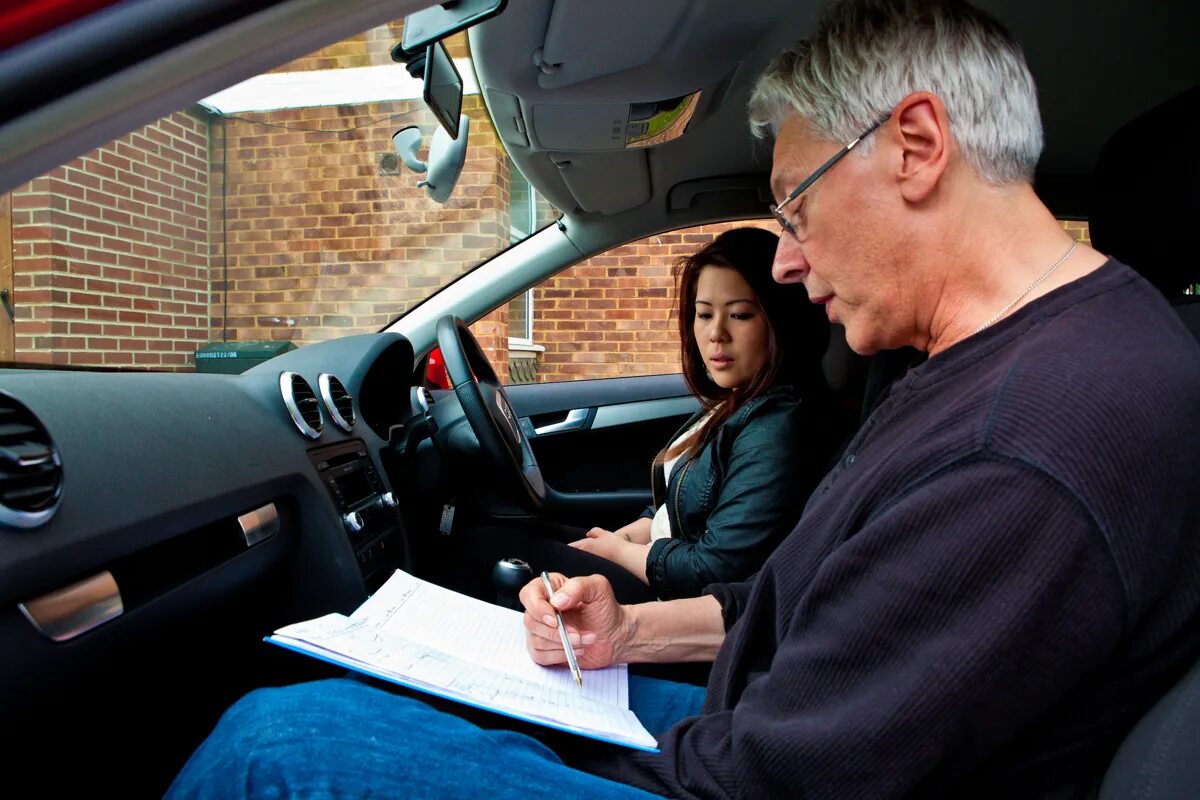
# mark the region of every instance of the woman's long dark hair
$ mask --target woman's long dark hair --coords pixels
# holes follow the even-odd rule
[[[819,364],[829,342],[829,325],[823,308],[809,303],[807,293],[801,284],[778,284],[770,274],[779,237],[769,231],[746,227],[726,231],[691,255],[679,259],[675,265],[682,372],[688,387],[705,408],[713,412],[695,436],[660,453],[658,460],[664,461],[686,452],[689,457],[694,456],[720,426],[742,406],[778,384],[794,384],[802,397],[825,391],[826,384]],[[703,268],[710,265],[736,270],[750,286],[767,323],[768,332],[767,357],[761,370],[746,386],[736,391],[720,387],[709,376],[695,336],[694,319],[698,279]]]

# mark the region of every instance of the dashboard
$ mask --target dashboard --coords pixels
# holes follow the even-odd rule
[[[122,698],[148,699],[161,690],[177,707],[181,727],[210,725],[218,711],[268,673],[277,680],[298,677],[272,661],[260,639],[282,624],[331,612],[349,613],[396,567],[407,567],[411,556],[405,518],[421,518],[419,486],[395,485],[396,475],[431,473],[432,447],[417,470],[400,448],[413,421],[425,414],[412,385],[413,350],[399,334],[383,333],[343,338],[294,350],[239,375],[3,370],[0,378],[0,448],[9,459],[0,477],[0,578],[0,645],[9,657],[0,661],[7,748],[27,759],[49,741],[52,751],[108,753],[96,721],[137,715]],[[20,497],[34,461],[38,470],[40,518],[22,513]],[[177,769],[178,753],[168,753],[161,763]]]

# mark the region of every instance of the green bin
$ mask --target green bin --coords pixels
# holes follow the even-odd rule
[[[288,340],[279,341],[253,341],[211,342],[196,350],[195,355],[196,371],[202,373],[239,374],[280,354],[296,349],[294,343]]]

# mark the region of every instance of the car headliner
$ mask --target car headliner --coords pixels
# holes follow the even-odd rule
[[[555,6],[551,0],[509,0],[502,15],[471,33],[480,84],[517,94],[526,113],[533,105],[585,106],[603,102],[647,102],[694,90],[708,76],[730,76],[720,87],[719,104],[678,140],[644,151],[648,198],[624,208],[620,175],[632,152],[575,152],[569,148],[509,147],[521,170],[572,219],[572,241],[585,253],[673,226],[763,214],[770,147],[751,138],[745,120],[745,105],[755,75],[777,51],[809,30],[821,6],[816,2],[782,4],[768,0],[677,2],[670,31],[616,25],[610,29],[625,48],[656,46],[646,63],[571,85],[543,88],[530,57]],[[0,190],[7,190],[107,140],[256,73],[424,6],[409,0],[285,0],[206,0],[181,7],[170,0],[126,0],[0,53]],[[1188,0],[1159,0],[1152,9],[1122,0],[1047,3],[1042,0],[984,0],[978,4],[996,13],[1023,45],[1038,84],[1047,144],[1038,172],[1037,189],[1059,216],[1087,218],[1091,169],[1105,140],[1122,123],[1200,80],[1200,51],[1193,36],[1200,27],[1200,6]],[[591,29],[559,31],[559,47],[599,60],[613,43]],[[558,165],[572,159],[595,177],[565,187]],[[638,8],[640,0],[611,0],[604,11],[617,21]],[[709,192],[682,191],[688,181],[711,181],[690,186]]]

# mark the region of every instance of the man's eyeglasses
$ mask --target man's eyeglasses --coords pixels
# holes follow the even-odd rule
[[[799,239],[799,235],[791,223],[783,213],[782,209],[795,200],[829,169],[863,140],[867,136],[889,119],[890,113],[881,118],[861,134],[842,148],[803,181],[781,202],[777,205],[771,205],[769,209],[784,231],[795,239]]]

